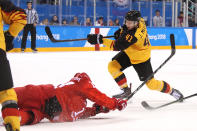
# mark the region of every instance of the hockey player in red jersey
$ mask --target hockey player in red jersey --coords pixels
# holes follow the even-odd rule
[[[74,121],[78,119],[82,119],[94,116],[99,113],[107,113],[111,110],[116,110],[114,109],[123,110],[127,105],[127,101],[121,99],[111,98],[102,93],[94,87],[89,77],[86,73],[77,73],[70,81],[64,84],[60,84],[56,89],[52,84],[42,85],[27,85],[24,87],[20,87],[14,88],[17,94],[18,98],[18,103],[21,119],[21,125],[26,125],[39,123],[43,118],[47,118],[52,122],[64,122],[68,121],[70,122]],[[91,100],[94,103],[92,107],[87,107],[87,99]]]

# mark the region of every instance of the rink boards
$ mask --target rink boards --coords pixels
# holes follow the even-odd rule
[[[196,49],[197,42],[196,38],[197,34],[196,28],[159,28],[147,27],[150,41],[153,49],[169,49],[170,47],[170,41],[169,37],[172,32],[175,36],[175,38],[177,49]],[[37,26],[36,28],[37,32],[36,41],[37,48],[41,51],[90,51],[88,50],[93,51],[96,49],[95,46],[90,45],[86,40],[82,41],[68,42],[52,43],[47,36],[45,32],[45,26]],[[120,27],[94,27],[74,26],[50,26],[53,35],[55,39],[59,40],[66,39],[77,39],[86,38],[88,34],[93,33],[99,33],[103,35],[104,36],[113,35],[113,33]],[[14,41],[14,45],[15,49],[14,51],[20,51],[22,36],[22,31],[16,38]],[[27,48],[30,48],[31,40],[30,42],[31,37],[29,33],[27,40]],[[98,50],[108,50],[110,49],[101,45]],[[6,26],[5,29],[7,28]]]

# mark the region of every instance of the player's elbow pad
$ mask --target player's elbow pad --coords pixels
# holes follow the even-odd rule
[[[121,51],[129,47],[128,43],[127,45],[126,42],[124,40],[118,39],[115,41],[114,48],[116,50],[121,50]]]
[[[130,42],[121,38],[120,38],[116,40],[114,45],[114,49],[118,50],[122,50],[121,51],[126,49],[130,46],[137,42],[137,39],[134,37]]]

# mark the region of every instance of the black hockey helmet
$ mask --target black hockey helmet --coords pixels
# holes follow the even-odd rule
[[[132,10],[126,13],[128,14],[125,15],[125,19],[129,21],[139,21],[141,17],[141,15],[140,11],[134,10]]]
[[[26,4],[31,3],[32,4],[34,2],[30,1],[25,2],[28,3]]]

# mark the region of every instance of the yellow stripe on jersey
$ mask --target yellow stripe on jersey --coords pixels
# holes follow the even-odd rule
[[[8,12],[0,11],[2,12],[2,16],[5,23],[8,24],[9,24],[9,31],[12,36],[16,37],[21,30],[23,29],[27,22],[26,18],[26,14],[25,13],[21,11],[12,12]]]
[[[5,50],[5,40],[3,30],[3,24],[2,20],[3,22],[2,14],[0,13],[0,47],[1,49]],[[1,12],[1,8],[0,7],[0,11]]]
[[[103,45],[104,45],[109,48],[111,49],[109,50],[114,50],[113,45],[115,41],[110,39],[105,39],[104,37],[103,41]]]

